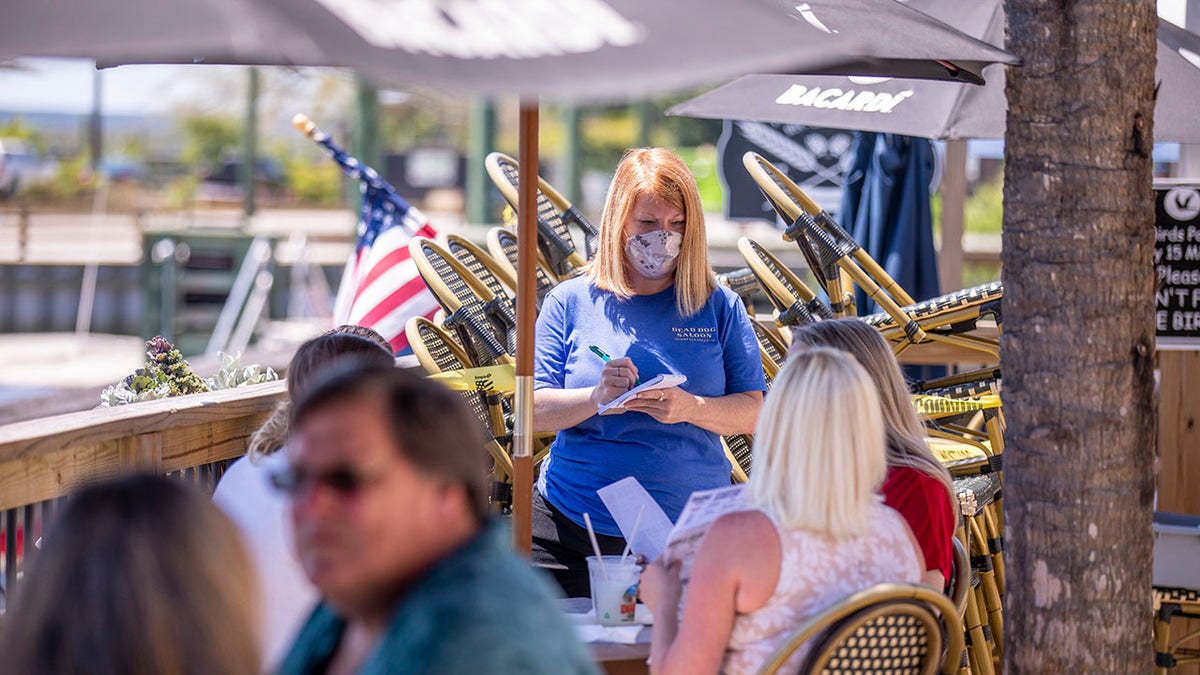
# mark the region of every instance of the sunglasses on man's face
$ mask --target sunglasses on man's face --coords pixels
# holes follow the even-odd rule
[[[383,471],[378,471],[369,473],[346,465],[334,467],[323,471],[315,472],[294,464],[290,464],[286,467],[269,475],[269,479],[272,486],[277,490],[292,497],[308,492],[313,486],[320,485],[343,497],[352,497],[361,492],[364,487],[383,478]]]

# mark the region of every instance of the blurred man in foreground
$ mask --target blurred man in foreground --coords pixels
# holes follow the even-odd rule
[[[548,582],[508,550],[506,529],[487,522],[486,462],[478,425],[457,394],[419,376],[393,369],[354,365],[339,369],[296,401],[292,419],[292,465],[274,478],[277,486],[291,494],[297,551],[303,567],[323,597],[280,668],[281,675],[328,673],[595,673],[595,669],[554,600]]]

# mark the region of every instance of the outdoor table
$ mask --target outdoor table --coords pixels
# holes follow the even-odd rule
[[[643,626],[637,636],[637,643],[627,644],[611,642],[594,642],[586,643],[594,660],[607,675],[648,675],[649,671],[647,660],[650,654],[651,631],[649,626]],[[560,605],[567,614],[585,615],[592,607],[590,598],[567,598],[560,600]]]

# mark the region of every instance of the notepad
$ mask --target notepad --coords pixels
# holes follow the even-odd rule
[[[676,374],[666,373],[657,376],[631,389],[609,402],[598,406],[598,412],[603,415],[610,411],[617,412],[623,411],[626,403],[636,398],[640,392],[649,391],[674,387],[684,384],[687,380],[686,376]]]

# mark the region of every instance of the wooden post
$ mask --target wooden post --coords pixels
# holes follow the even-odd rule
[[[963,287],[963,241],[966,186],[966,140],[953,140],[946,143],[945,162],[941,184],[942,203],[941,220],[941,243],[938,255],[939,280],[942,293],[949,293]]]
[[[522,99],[520,106],[519,139],[518,230],[517,335],[514,443],[513,549],[529,557],[531,547],[532,454],[533,431],[532,427],[533,361],[534,324],[536,317],[536,244],[537,240],[536,203],[538,172],[538,104],[536,99]]]
[[[1159,384],[1157,494],[1156,510],[1196,515],[1200,515],[1200,443],[1200,376],[1200,351],[1172,351],[1158,351]],[[1200,621],[1176,618],[1171,624],[1171,642],[1176,641],[1192,631],[1200,630]],[[1187,665],[1171,669],[1172,675],[1200,675],[1200,665]]]
[[[1158,483],[1157,510],[1200,515],[1200,450],[1200,374],[1200,351],[1159,351],[1158,358],[1160,377],[1160,399],[1158,425]]]

